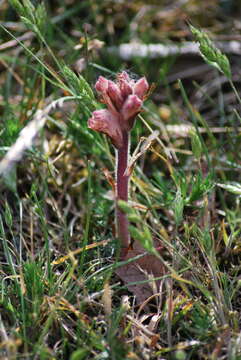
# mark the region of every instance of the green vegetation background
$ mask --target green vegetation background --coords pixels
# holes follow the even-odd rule
[[[38,133],[34,143],[0,180],[0,359],[135,359],[226,359],[241,360],[240,311],[240,254],[241,250],[240,227],[241,164],[240,149],[240,52],[232,50],[231,44],[240,43],[240,20],[241,6],[238,1],[160,1],[118,1],[72,0],[60,1],[0,0],[0,154],[2,158],[19,137],[23,128],[36,117],[37,110],[52,105],[44,126]],[[107,138],[88,129],[87,121],[92,111],[101,106],[92,90],[99,74],[112,79],[121,70],[126,70],[134,77],[145,75],[154,86],[141,117],[137,121],[132,136],[132,153],[142,137],[147,137],[155,130],[159,130],[159,137],[138,161],[132,177],[130,194],[138,220],[132,224],[140,233],[145,226],[163,245],[163,257],[167,270],[162,279],[160,292],[147,307],[138,309],[132,294],[112,271],[119,263],[115,263],[114,209],[111,183],[114,178],[114,151]],[[152,54],[142,57],[137,55],[127,60],[120,57],[118,47],[122,44],[164,44],[167,49],[174,45],[181,47],[195,39],[200,41],[204,61],[197,51],[152,58]],[[203,29],[226,53],[229,60],[216,50],[204,34],[190,30],[188,23]],[[23,149],[31,134],[26,133],[20,142]]]

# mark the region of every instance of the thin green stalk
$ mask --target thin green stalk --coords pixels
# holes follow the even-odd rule
[[[81,254],[80,263],[80,268],[83,273],[83,268],[86,251],[85,252],[85,247],[86,247],[88,243],[90,226],[91,210],[92,210],[91,203],[91,168],[89,160],[88,162],[88,167],[87,165],[88,173],[88,181],[87,200],[87,209],[86,222],[83,240],[83,247],[84,249]]]
[[[241,105],[241,99],[234,84],[232,80],[229,80],[230,85],[235,94],[236,97],[240,105]]]

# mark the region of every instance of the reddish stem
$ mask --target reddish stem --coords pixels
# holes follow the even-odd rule
[[[123,131],[123,146],[117,150],[117,161],[116,184],[116,195],[117,201],[121,199],[127,202],[128,198],[129,176],[124,175],[128,165],[129,147],[129,135],[127,131]],[[116,209],[116,213],[117,233],[121,246],[121,254],[123,255],[127,249],[129,245],[130,241],[130,237],[128,228],[129,224],[126,214],[122,212],[120,208],[117,205]]]

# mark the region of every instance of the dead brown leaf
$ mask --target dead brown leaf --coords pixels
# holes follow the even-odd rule
[[[160,286],[160,280],[154,280],[154,278],[160,277],[165,274],[165,270],[164,266],[159,259],[155,255],[147,254],[137,260],[127,264],[115,270],[115,272],[121,279],[126,285],[129,291],[130,291],[135,295],[137,304],[139,305],[152,296]],[[146,252],[140,244],[139,242],[135,241],[133,245],[133,248],[129,250],[122,260],[127,260],[142,254]],[[162,247],[158,240],[155,240],[155,246],[157,250],[161,252]],[[149,280],[148,282],[136,284],[130,284],[132,283],[146,281],[144,280]]]

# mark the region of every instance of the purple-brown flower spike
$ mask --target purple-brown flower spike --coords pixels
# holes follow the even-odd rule
[[[120,148],[122,145],[122,131],[120,127],[119,122],[118,116],[115,115],[108,110],[106,109],[102,109],[93,112],[92,116],[88,121],[88,127],[92,129],[93,130],[104,133],[109,136],[112,140],[112,141],[116,148]]]
[[[120,134],[126,131],[130,131],[133,126],[135,116],[140,112],[144,98],[148,90],[149,85],[145,77],[140,78],[137,82],[129,77],[130,76],[124,71],[117,75],[117,80],[116,82],[109,80],[102,76],[99,77],[95,85],[95,87],[101,98],[101,101],[107,105],[108,111],[110,113],[106,113],[101,112],[101,115],[105,114],[105,116],[98,116],[99,123],[101,117],[101,126],[97,125],[96,115],[92,117],[89,124],[93,123],[93,117],[94,120],[95,127],[88,125],[94,130],[102,132],[108,135],[111,139],[113,144],[119,149],[121,142],[121,138]],[[113,125],[111,125],[111,118],[113,118]]]

